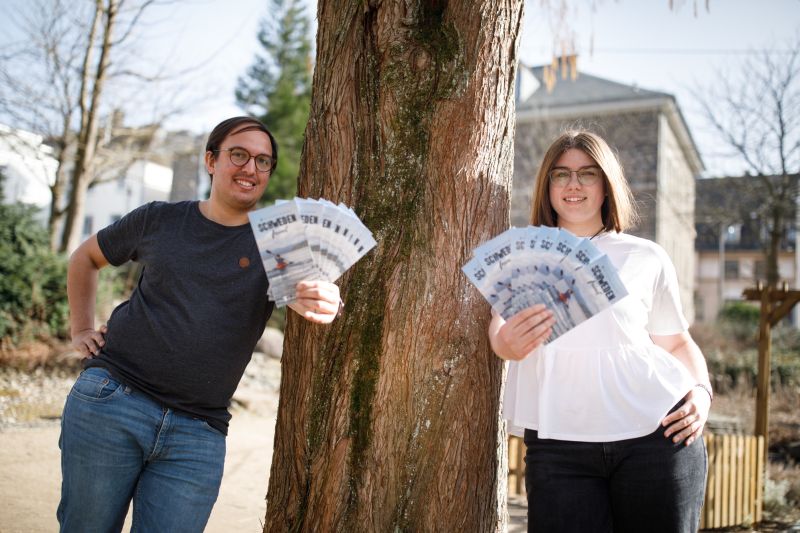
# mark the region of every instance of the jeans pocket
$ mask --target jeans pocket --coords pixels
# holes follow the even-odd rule
[[[70,394],[75,397],[83,400],[94,401],[104,401],[109,399],[121,388],[121,384],[111,377],[110,373],[105,369],[96,367],[92,367],[83,371],[74,384]]]
[[[226,434],[221,431],[210,424],[205,420],[198,418],[197,419],[206,430],[212,433],[217,436],[224,438],[226,438]]]

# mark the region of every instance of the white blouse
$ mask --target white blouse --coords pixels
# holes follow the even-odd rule
[[[504,396],[503,411],[511,433],[521,435],[523,427],[537,430],[540,438],[590,442],[607,442],[638,437],[652,433],[669,411],[693,386],[695,381],[681,361],[653,343],[649,335],[671,335],[687,331],[688,325],[681,308],[677,278],[673,264],[664,250],[652,241],[621,233],[605,233],[592,241],[600,251],[608,255],[628,291],[628,295],[609,308],[587,320],[549,344],[541,346],[523,360],[510,362]]]

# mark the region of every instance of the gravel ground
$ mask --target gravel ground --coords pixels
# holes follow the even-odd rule
[[[40,368],[31,373],[18,369],[0,368],[0,429],[27,427],[37,427],[58,422],[65,399],[79,371],[63,370],[65,369],[47,370]]]

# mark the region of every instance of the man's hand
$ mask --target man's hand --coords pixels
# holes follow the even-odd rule
[[[331,282],[321,281],[301,281],[296,285],[297,300],[288,306],[309,321],[320,324],[327,324],[332,322],[336,317],[339,311],[341,303],[339,287]]]
[[[73,334],[71,344],[82,356],[91,358],[99,354],[100,350],[105,344],[104,336],[107,332],[107,325],[102,325],[98,330],[88,329],[79,331]]]

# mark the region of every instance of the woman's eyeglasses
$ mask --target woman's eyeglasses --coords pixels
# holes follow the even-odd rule
[[[576,174],[577,179],[579,183],[584,186],[590,186],[595,184],[601,176],[601,169],[596,166],[591,166],[587,167],[583,167],[577,170],[573,170],[561,167],[552,169],[548,174],[549,179],[551,184],[558,187],[563,187],[569,184],[572,174]]]

